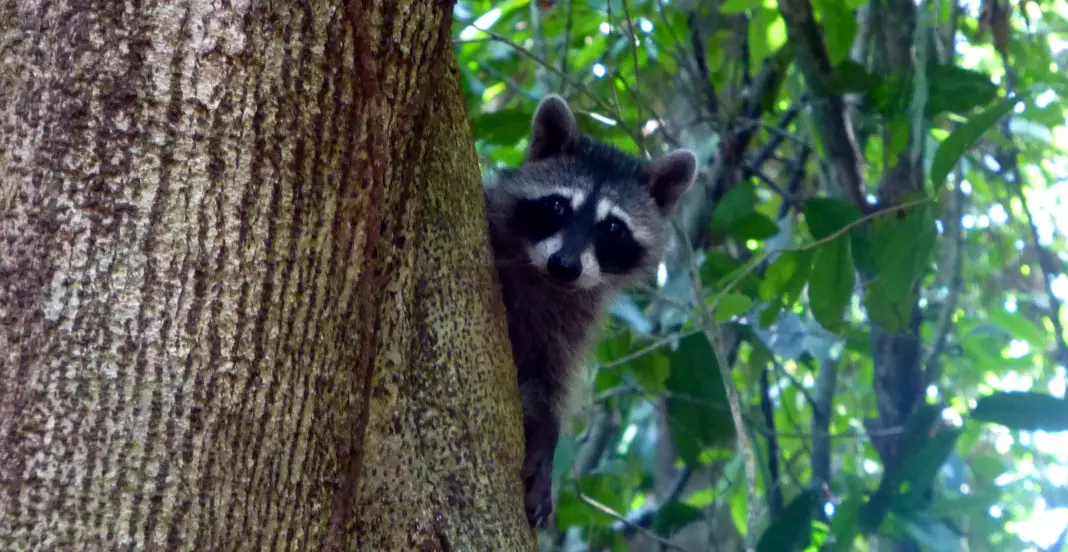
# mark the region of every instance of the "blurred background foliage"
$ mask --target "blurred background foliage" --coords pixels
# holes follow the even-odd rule
[[[678,210],[676,245],[655,278],[618,300],[588,367],[588,380],[557,453],[555,520],[539,537],[544,550],[1062,550],[1068,528],[1068,406],[1063,302],[1068,300],[1068,132],[1065,125],[1068,57],[1068,4],[1063,0],[719,0],[461,1],[455,7],[454,39],[483,170],[521,163],[533,108],[551,91],[567,97],[585,131],[635,154],[657,155],[674,147],[691,147],[702,161],[697,184]]]

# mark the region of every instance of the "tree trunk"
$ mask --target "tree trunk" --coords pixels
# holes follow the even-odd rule
[[[187,550],[534,550],[521,505],[521,416],[502,309],[489,264],[478,172],[450,40],[451,3],[408,0],[236,3],[196,0],[177,3],[0,1],[0,550],[182,549]]]

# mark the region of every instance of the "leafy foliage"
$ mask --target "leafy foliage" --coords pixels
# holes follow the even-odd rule
[[[558,509],[553,527],[542,535],[545,550],[628,549],[739,550],[744,542],[761,550],[875,550],[905,540],[925,550],[1018,550],[1055,543],[1068,501],[1068,447],[1048,432],[1066,431],[1064,308],[1068,295],[1068,158],[1065,154],[1068,6],[1062,1],[983,0],[979,10],[945,1],[922,4],[813,0],[810,28],[775,3],[745,0],[702,3],[643,0],[460,2],[453,33],[480,160],[487,171],[521,162],[532,111],[538,99],[551,90],[568,98],[584,131],[636,154],[689,146],[702,161],[698,188],[684,199],[676,219],[684,234],[654,280],[621,297],[587,367],[592,384],[557,452]],[[740,452],[728,392],[737,391],[752,456]],[[723,336],[719,358],[730,364],[722,371],[709,336]],[[747,457],[756,463],[752,490],[747,482]],[[849,190],[849,171],[857,173],[863,189]]]

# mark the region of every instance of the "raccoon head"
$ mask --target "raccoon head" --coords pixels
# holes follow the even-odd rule
[[[669,235],[668,215],[678,200],[694,181],[697,160],[690,150],[677,150],[650,161],[645,161],[580,133],[573,114],[564,99],[552,94],[540,103],[533,118],[532,133],[526,159],[519,168],[502,173],[489,197],[495,202],[496,213],[504,218],[510,234],[520,239],[520,250],[531,265],[551,283],[567,289],[591,290],[602,287],[618,287],[652,271],[662,259]]]

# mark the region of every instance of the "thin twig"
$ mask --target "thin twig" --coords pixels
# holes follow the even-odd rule
[[[596,366],[599,369],[613,369],[633,361],[645,355],[649,354],[674,342],[685,338],[700,332],[700,328],[692,328],[672,333],[653,342],[648,345],[610,362]]]
[[[636,99],[636,106],[638,113],[638,119],[640,122],[645,120],[642,116],[642,103],[639,95],[641,90],[640,75],[640,67],[638,53],[638,39],[635,30],[636,28],[630,14],[628,4],[626,0],[621,0],[621,3],[625,19],[627,24],[634,67],[634,92]]]
[[[738,275],[729,282],[714,298],[709,308],[714,311],[722,299],[731,292],[739,282],[755,270],[764,260],[772,255],[787,252],[800,252],[826,244],[849,232],[853,228],[885,214],[914,207],[932,202],[933,198],[928,197],[903,203],[896,206],[871,212],[845,225],[840,229],[823,238],[800,246],[783,248],[770,248],[766,250],[759,256],[755,256],[739,270]]]
[[[542,23],[541,2],[529,2],[530,18],[530,31],[532,46],[536,56],[546,61],[546,63],[535,69],[535,83],[542,82],[548,87],[549,83],[545,75],[545,68],[548,67],[548,45],[543,32]]]
[[[746,429],[740,396],[731,376],[730,367],[724,354],[720,328],[713,315],[713,310],[706,305],[694,248],[685,232],[679,231],[685,248],[685,255],[690,267],[691,284],[701,312],[701,327],[714,353],[727,397],[738,445],[743,454],[746,474],[747,494],[747,504],[746,517],[747,523],[746,546],[747,550],[754,549],[759,524],[755,514],[757,503],[757,480],[756,455]]]
[[[662,499],[657,501],[656,507],[647,508],[627,518],[633,525],[621,523],[613,524],[612,531],[619,532],[628,537],[636,532],[632,525],[648,528],[656,517],[663,509],[677,501],[686,487],[693,472],[693,467],[685,466],[680,471],[670,490]]]
[[[635,138],[636,144],[639,140],[639,135],[624,121],[620,112],[607,104],[584,83],[573,78],[569,75],[561,72],[546,61],[508,38],[494,31],[478,28],[479,32],[486,34],[490,39],[509,46],[521,55],[535,62],[564,79],[569,84],[583,93],[614,119],[619,127]],[[472,25],[469,21],[457,18],[456,20],[463,24]],[[478,39],[461,42],[474,42]]]
[[[787,371],[781,362],[772,355],[771,356],[771,360],[778,373],[780,373],[790,381],[798,390],[802,395],[805,400],[814,409],[817,403],[813,396],[809,392],[807,388],[792,374]]]
[[[685,552],[689,552],[688,549],[660,536],[653,532],[626,519],[626,517],[607,506],[580,492],[578,496],[581,502],[613,518],[663,546],[671,548]]]
[[[565,25],[563,41],[560,56],[560,66],[559,75],[568,75],[568,58],[573,20],[573,0],[566,0],[565,11]],[[559,87],[560,94],[565,97],[567,93],[567,81],[562,78]]]

